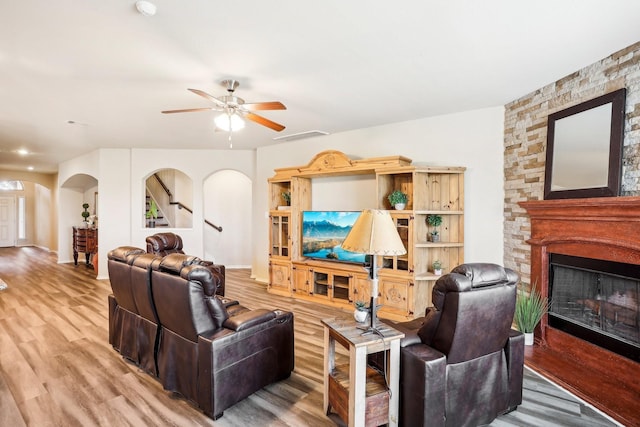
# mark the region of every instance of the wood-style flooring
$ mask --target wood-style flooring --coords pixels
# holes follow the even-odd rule
[[[36,248],[0,248],[0,276],[9,286],[0,292],[0,426],[325,426],[335,425],[338,420],[326,416],[322,409],[323,373],[323,339],[320,318],[349,317],[351,313],[267,293],[265,285],[251,281],[248,270],[227,270],[226,296],[236,299],[249,308],[280,308],[293,311],[295,316],[295,369],[290,378],[265,388],[225,411],[223,417],[214,422],[179,396],[163,390],[159,382],[123,359],[108,345],[108,322],[107,295],[111,292],[108,280],[94,280],[94,270],[83,265],[57,264],[55,255]],[[498,418],[491,426],[599,426],[616,424],[527,369],[523,403],[516,411]]]

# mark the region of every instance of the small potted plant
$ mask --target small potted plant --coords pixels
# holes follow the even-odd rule
[[[388,200],[391,205],[397,210],[402,210],[405,208],[408,201],[408,195],[400,190],[395,190],[388,195]]]
[[[543,298],[539,291],[535,285],[531,286],[530,290],[528,293],[523,289],[522,284],[518,290],[514,318],[517,327],[525,336],[525,345],[533,345],[533,334],[536,327],[544,315],[549,310],[550,303],[547,298]]]
[[[83,218],[83,224],[85,228],[88,226],[88,219],[91,214],[90,213],[88,210],[89,206],[91,206],[87,203],[84,203],[82,206],[84,210],[81,214],[81,215]]]
[[[435,214],[431,214],[426,216],[426,220],[427,224],[431,227],[433,227],[432,231],[428,235],[432,242],[440,242],[440,236],[438,231],[438,227],[442,224],[442,216]]]
[[[442,265],[441,261],[437,260],[436,260],[432,262],[432,267],[435,275],[442,275]]]
[[[366,321],[368,314],[368,310],[369,310],[367,305],[366,302],[358,300],[354,304],[355,308],[354,313],[354,317],[357,322],[362,323]]]
[[[155,228],[155,221],[158,217],[158,208],[154,200],[150,198],[149,207],[146,213],[146,218],[150,220],[148,226],[151,228]]]
[[[281,196],[285,204],[285,205],[278,206],[279,211],[280,210],[286,210],[290,209],[291,201],[291,192],[289,191],[282,191]]]

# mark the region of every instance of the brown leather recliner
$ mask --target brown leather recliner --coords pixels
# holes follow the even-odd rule
[[[146,237],[146,247],[147,253],[152,253],[163,257],[172,253],[184,254],[182,238],[177,234],[170,232],[162,232]],[[224,296],[225,292],[226,269],[224,265],[214,263],[210,261],[201,261],[201,264],[206,265],[215,270],[222,275],[222,282],[217,291],[218,295]]]
[[[515,310],[516,288],[519,278],[515,271],[493,264],[462,264],[437,280],[432,294],[434,307],[427,309],[425,317],[392,325],[406,334],[401,344],[400,424],[406,426],[475,426],[489,423],[499,415],[515,409],[522,401],[524,353],[524,335],[511,327]]]
[[[108,253],[108,266],[109,276],[113,293],[108,297],[109,307],[109,343],[124,357],[131,361],[150,374],[157,376],[156,358],[157,342],[159,335],[159,324],[152,299],[150,281],[151,264],[158,258],[152,254],[148,254],[142,249],[126,246],[114,249]]]
[[[179,393],[195,403],[203,412],[215,419],[221,416],[224,410],[265,386],[288,377],[294,366],[293,313],[263,309],[249,310],[235,302],[228,302],[216,295],[214,272],[205,266],[185,263],[180,254],[171,254],[153,266],[151,277],[154,299],[161,327],[158,355],[159,378],[165,389]]]
[[[149,236],[146,239],[147,252],[156,254],[160,256],[165,256],[172,253],[179,253],[184,254],[182,238],[177,234],[170,232],[164,232],[162,233],[156,233],[155,235]]]

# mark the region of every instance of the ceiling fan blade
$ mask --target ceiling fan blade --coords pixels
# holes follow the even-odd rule
[[[189,112],[210,111],[215,109],[212,107],[207,107],[205,108],[196,108],[184,109],[170,110],[160,111],[164,114],[178,113]]]
[[[198,95],[203,97],[208,100],[211,101],[220,107],[225,107],[226,105],[224,102],[213,96],[203,91],[202,90],[189,88],[188,90]]]
[[[244,114],[246,118],[264,126],[268,127],[271,129],[279,132],[286,128],[284,126],[258,115],[249,112]]]
[[[246,109],[250,111],[269,110],[286,110],[286,106],[280,102],[276,101],[271,102],[248,103],[242,104]]]

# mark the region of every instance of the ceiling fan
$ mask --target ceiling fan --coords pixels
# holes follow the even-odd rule
[[[226,88],[228,95],[215,97],[201,90],[188,88],[188,90],[214,103],[214,105],[210,107],[172,110],[166,110],[161,112],[167,114],[187,112],[210,111],[220,111],[225,113],[215,118],[216,126],[226,131],[240,130],[244,126],[244,122],[239,118],[245,118],[259,124],[267,127],[278,132],[282,131],[286,127],[257,114],[252,111],[271,110],[284,110],[287,108],[279,101],[252,103],[247,103],[241,98],[234,95],[235,90],[239,85],[238,80],[226,79],[221,82],[222,86]]]

